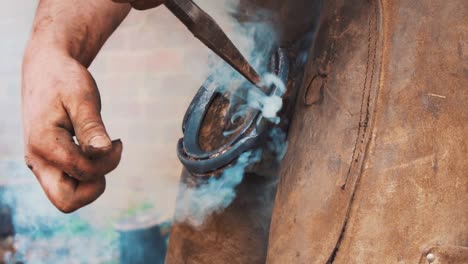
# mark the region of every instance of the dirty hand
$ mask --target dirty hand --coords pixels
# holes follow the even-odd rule
[[[25,140],[25,159],[28,166],[36,176],[49,199],[60,210],[66,213],[72,212],[94,201],[104,192],[106,184],[105,175],[116,168],[121,159],[122,145],[120,141],[111,142],[102,121],[100,113],[101,108],[99,92],[93,78],[85,67],[67,54],[51,49],[37,49],[26,53],[23,65],[22,93],[24,134]],[[73,140],[75,135],[79,144]]]
[[[132,7],[138,10],[144,10],[156,7],[164,3],[164,0],[112,0],[113,2],[120,3],[130,3]]]

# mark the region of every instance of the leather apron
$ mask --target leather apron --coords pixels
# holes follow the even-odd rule
[[[289,137],[289,151],[283,163],[281,178],[274,208],[267,264],[299,263],[452,263],[457,264],[468,263],[468,19],[468,2],[463,0],[440,1],[416,0],[350,1],[333,0],[324,2],[320,27],[310,54],[306,75],[297,106]]]

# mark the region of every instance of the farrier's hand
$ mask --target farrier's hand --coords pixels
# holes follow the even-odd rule
[[[165,0],[112,0],[113,2],[120,3],[129,3],[133,6],[132,7],[138,10],[144,10],[156,7],[164,3]]]
[[[60,210],[66,213],[72,212],[94,201],[104,192],[106,183],[105,175],[116,168],[120,161],[123,144],[119,141],[111,142],[102,121],[100,113],[101,108],[99,92],[93,78],[84,66],[64,52],[46,48],[33,50],[26,53],[23,65],[23,81],[22,85],[23,99],[23,119],[25,142],[25,160],[36,176],[49,199]],[[74,141],[73,136],[77,137],[78,145]]]

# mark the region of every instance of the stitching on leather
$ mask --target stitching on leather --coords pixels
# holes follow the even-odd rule
[[[374,38],[374,40],[372,43],[372,21],[376,25],[374,30],[377,31],[377,24],[375,20],[377,19],[377,8],[374,9],[373,17],[369,17],[368,28],[368,55],[366,65],[366,71],[364,80],[362,97],[361,102],[360,117],[356,139],[353,150],[350,163],[347,174],[342,181],[340,185],[343,190],[345,189],[352,171],[353,165],[358,162],[360,157],[363,150],[362,145],[366,145],[365,139],[370,115],[371,89],[374,79],[374,74],[376,63],[377,41],[378,38]],[[372,44],[374,46],[372,50],[371,49]],[[368,77],[370,72],[370,78]]]
[[[366,142],[367,132],[370,116],[371,99],[372,85],[374,81],[374,73],[377,63],[377,49],[379,37],[379,24],[381,20],[378,15],[379,6],[382,3],[378,0],[373,3],[374,7],[373,13],[369,18],[368,28],[369,32],[368,39],[368,57],[366,65],[366,72],[364,82],[362,99],[361,104],[360,119],[359,126],[350,166],[346,177],[341,187],[344,190],[354,164],[358,162],[361,155],[367,148],[368,142]],[[326,263],[329,264],[333,264],[339,250],[345,234],[349,220],[349,216],[351,211],[351,206],[354,201],[355,193],[357,187],[358,179],[356,179],[354,188],[351,192],[351,196],[343,225],[335,247]],[[371,51],[371,41],[373,39],[373,48]],[[369,85],[366,84],[370,73]],[[372,32],[376,35],[372,39]],[[370,72],[369,70],[371,61],[372,63]],[[361,136],[361,131],[362,127],[364,130]],[[375,27],[371,26],[374,21]],[[363,115],[365,109],[365,115]],[[371,58],[372,53],[372,60]]]

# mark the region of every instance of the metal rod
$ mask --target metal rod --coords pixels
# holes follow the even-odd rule
[[[191,0],[166,0],[165,5],[193,34],[197,38],[215,53],[253,84],[258,86],[261,81],[260,77],[258,74],[231,41],[220,27],[210,15],[209,15]]]

